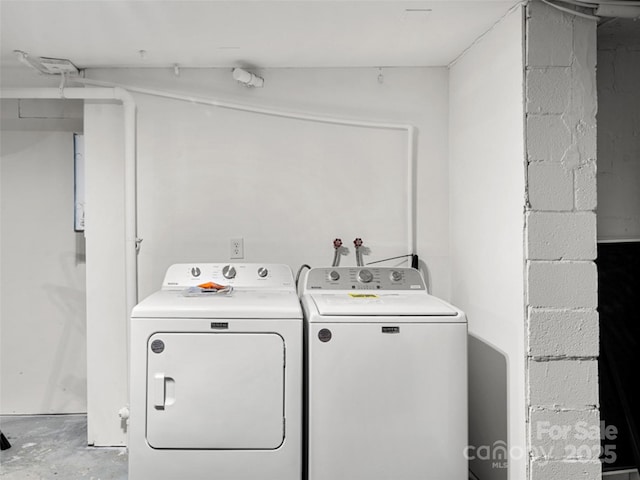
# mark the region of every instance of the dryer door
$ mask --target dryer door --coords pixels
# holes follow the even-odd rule
[[[162,449],[276,449],[284,441],[284,341],[279,335],[272,333],[156,333],[148,339],[148,347],[146,436],[150,447]]]

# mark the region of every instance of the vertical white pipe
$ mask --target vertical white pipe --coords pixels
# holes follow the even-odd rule
[[[124,174],[125,202],[125,275],[127,316],[130,315],[138,300],[137,238],[137,179],[136,156],[136,105],[131,93],[117,86],[114,90],[116,98],[122,102],[124,113],[124,126],[125,170]],[[127,330],[127,341],[128,339],[128,328]]]
[[[408,223],[407,228],[409,254],[413,255],[417,254],[417,217],[416,213],[417,207],[417,188],[416,179],[417,161],[416,157],[417,135],[417,128],[413,126],[407,126],[407,163],[408,161],[407,169],[408,173],[407,184]]]

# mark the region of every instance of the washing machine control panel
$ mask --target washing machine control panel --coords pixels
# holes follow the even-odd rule
[[[405,267],[339,267],[313,268],[308,273],[305,284],[305,290],[426,290],[425,283],[420,272],[414,269]]]
[[[213,282],[223,285],[230,285],[236,288],[252,288],[295,289],[292,271],[288,265],[280,264],[231,263],[201,263],[197,264],[174,264],[167,270],[163,283],[163,289],[172,289],[192,287],[208,282]]]

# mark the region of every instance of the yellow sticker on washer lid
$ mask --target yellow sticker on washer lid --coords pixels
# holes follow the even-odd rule
[[[358,294],[350,293],[349,296],[351,296],[353,298],[378,298],[378,295],[372,294]]]

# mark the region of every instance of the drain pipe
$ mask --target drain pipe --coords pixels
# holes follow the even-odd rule
[[[138,296],[137,279],[137,224],[136,191],[136,106],[133,96],[123,88],[112,87],[110,88],[4,88],[0,90],[0,98],[5,99],[71,99],[94,100],[113,100],[121,103],[124,110],[124,125],[125,171],[124,180],[125,196],[124,200],[125,208],[125,276],[126,301],[127,315],[130,315],[132,309],[137,303]],[[128,342],[128,327],[126,337]]]

